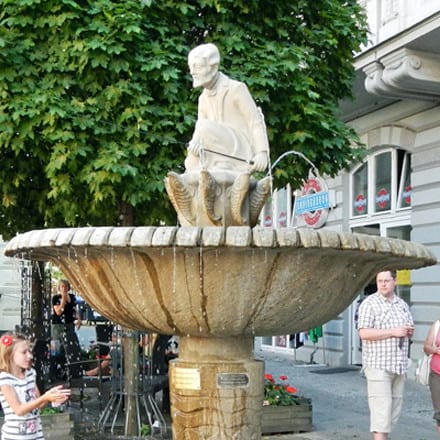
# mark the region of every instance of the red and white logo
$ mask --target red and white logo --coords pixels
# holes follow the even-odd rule
[[[278,226],[281,227],[286,227],[287,225],[287,213],[283,211],[279,213],[278,220]]]
[[[364,195],[362,194],[358,194],[355,199],[354,206],[355,210],[360,214],[364,213],[366,210],[367,205],[367,201]]]
[[[304,220],[307,225],[313,228],[319,228],[323,226],[326,222],[328,217],[329,209],[318,209],[311,212],[306,212],[302,215]],[[302,196],[321,192],[326,185],[319,178],[315,177],[310,177],[305,183],[301,191]]]
[[[404,190],[403,194],[402,195],[403,200],[406,205],[411,205],[412,188],[411,185],[407,185]]]
[[[390,201],[390,195],[388,192],[385,188],[381,188],[378,192],[376,198],[376,203],[380,209],[385,209],[389,207]]]
[[[264,219],[264,226],[267,227],[271,227],[273,223],[272,222],[272,217],[270,215],[266,215]]]

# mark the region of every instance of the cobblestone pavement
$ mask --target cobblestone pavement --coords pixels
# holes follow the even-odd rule
[[[298,389],[300,394],[312,399],[313,411],[313,428],[312,432],[280,435],[273,435],[263,436],[264,440],[372,440],[369,431],[369,414],[366,396],[366,384],[365,379],[359,368],[333,369],[324,366],[314,365],[295,364],[287,358],[280,355],[273,355],[265,358],[265,371],[276,376],[285,375],[289,377],[289,383]],[[402,414],[394,432],[390,435],[391,440],[438,440],[432,415],[432,408],[428,389],[416,383],[412,380],[407,380]],[[96,391],[88,390],[84,411],[79,411],[77,402],[72,403],[72,412],[75,422],[75,440],[110,440],[111,435],[97,432],[98,411],[97,404]],[[163,437],[157,436],[151,438],[171,439],[171,434],[169,429],[167,434]]]

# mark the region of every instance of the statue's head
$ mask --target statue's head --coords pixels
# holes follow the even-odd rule
[[[210,88],[210,85],[213,84],[218,72],[220,60],[220,54],[218,49],[213,43],[208,43],[197,46],[188,53],[188,63],[191,75],[193,79],[193,87],[203,87]]]

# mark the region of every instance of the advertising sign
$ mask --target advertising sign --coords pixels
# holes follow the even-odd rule
[[[319,177],[311,176],[305,183],[301,190],[300,196],[295,199],[294,211],[294,215],[301,215],[306,225],[313,228],[320,228],[326,223],[331,205],[330,198],[330,194],[327,188],[325,181]]]

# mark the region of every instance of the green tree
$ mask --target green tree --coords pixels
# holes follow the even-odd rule
[[[325,174],[333,175],[359,157],[363,149],[352,148],[357,142],[356,135],[335,116],[339,99],[350,94],[353,75],[352,57],[366,37],[365,16],[355,0],[298,0],[291,2],[260,0],[2,0],[0,15],[0,233],[6,238],[20,231],[40,227],[118,224],[154,224],[175,222],[175,216],[164,192],[163,179],[169,170],[182,171],[186,145],[194,128],[198,91],[192,91],[186,61],[188,50],[203,42],[215,42],[222,53],[222,69],[229,75],[246,82],[265,115],[270,139],[272,162],[285,151],[294,149],[303,153]],[[292,157],[282,161],[273,173],[279,184],[297,182],[307,175],[308,164]]]

